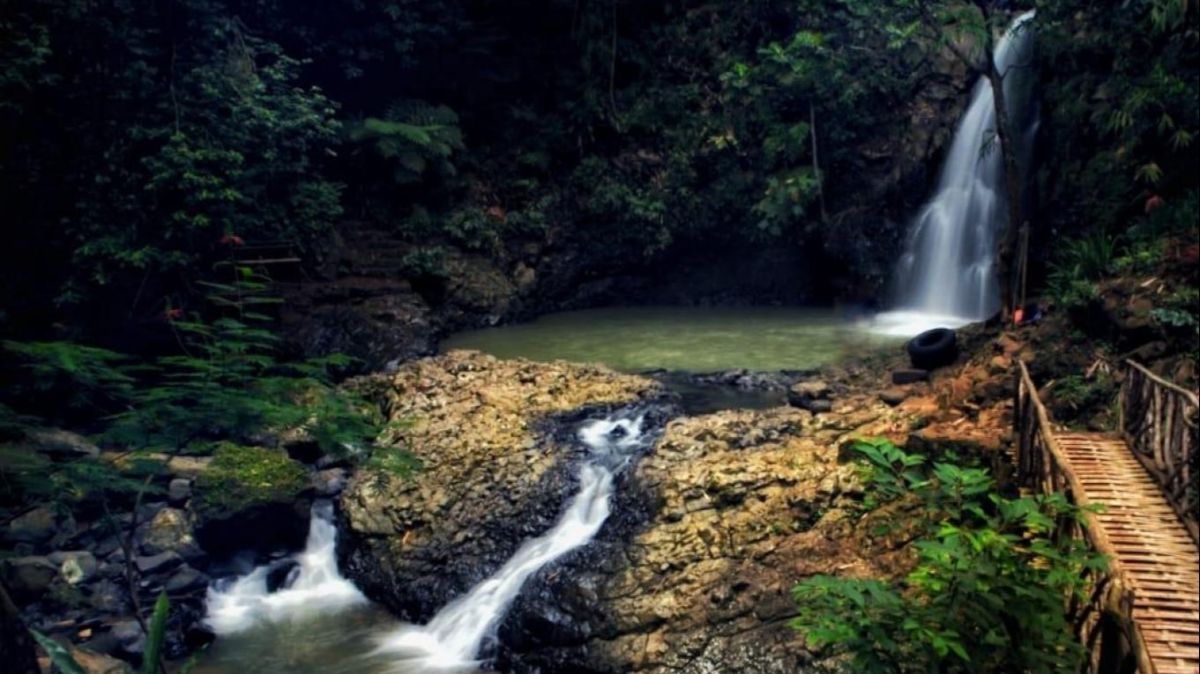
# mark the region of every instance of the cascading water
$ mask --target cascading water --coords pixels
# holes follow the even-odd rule
[[[934,327],[956,327],[991,317],[999,307],[1000,290],[993,265],[997,238],[1007,225],[1007,204],[1004,167],[996,129],[993,90],[984,77],[974,87],[970,104],[960,122],[943,167],[935,194],[922,208],[911,227],[907,249],[897,266],[897,310],[876,316],[875,327],[878,331],[898,335],[913,335]],[[1037,126],[1029,89],[1031,78],[1020,74],[1032,55],[1033,33],[1026,24],[1034,18],[1032,10],[1016,18],[997,45],[993,56],[998,70],[1005,76],[1003,85],[1010,124],[1019,143],[1018,162],[1027,167]]]
[[[588,459],[579,469],[579,489],[553,528],[541,536],[525,541],[511,559],[495,573],[444,607],[425,625],[405,625],[383,636],[377,653],[391,657],[398,671],[413,673],[443,673],[475,671],[479,665],[478,656],[486,640],[491,637],[527,579],[547,564],[590,541],[608,517],[614,477],[645,444],[641,416],[634,418],[611,418],[589,422],[579,430],[578,437],[591,450]]]
[[[327,613],[368,603],[366,599],[352,583],[340,575],[335,554],[336,529],[332,521],[332,503],[319,502],[313,506],[306,548],[294,557],[296,564],[285,587],[271,593],[268,580],[274,565],[259,566],[251,572],[228,583],[215,585],[209,588],[206,605],[206,623],[219,635],[235,634],[257,625]]]

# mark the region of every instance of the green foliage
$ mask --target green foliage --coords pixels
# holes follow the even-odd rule
[[[1084,654],[1064,615],[1064,599],[1084,592],[1081,571],[1103,569],[1104,560],[1088,552],[1081,543],[1055,536],[1056,527],[1064,520],[1082,521],[1082,513],[1059,495],[1012,498],[1002,495],[986,470],[909,455],[885,440],[866,440],[855,446],[866,460],[867,490],[871,505],[916,509],[917,518],[901,523],[915,535],[916,567],[901,580],[887,581],[816,576],[793,588],[800,615],[791,624],[804,634],[809,647],[846,653],[855,672],[1076,672]]]
[[[158,674],[160,670],[160,661],[162,657],[164,640],[166,632],[166,626],[169,613],[170,603],[165,591],[161,591],[156,600],[149,626],[140,674]]]
[[[1052,263],[1047,282],[1048,293],[1057,303],[1068,307],[1085,305],[1097,296],[1097,292],[1094,283],[1108,276],[1116,266],[1116,240],[1101,229],[1078,238],[1067,240],[1059,250],[1056,260]]]
[[[1067,232],[1096,227],[1118,232],[1155,195],[1165,196],[1169,205],[1180,193],[1195,189],[1195,177],[1200,168],[1194,146],[1200,127],[1200,110],[1195,102],[1200,94],[1200,9],[1193,3],[1176,0],[1151,0],[1127,3],[1117,8],[1097,5],[1084,7],[1064,0],[1042,0],[1037,3],[1039,40],[1042,55],[1048,152],[1057,159],[1043,170],[1041,192],[1047,218]]]
[[[167,618],[169,614],[170,602],[164,591],[159,593],[149,627],[140,674],[157,674],[161,671],[160,664],[163,643],[165,639]],[[56,641],[36,630],[30,629],[31,634],[50,659],[52,664],[63,674],[87,674],[87,670],[79,664],[67,649]],[[189,671],[193,663],[187,663],[182,671]]]
[[[52,412],[56,418],[62,419],[66,413],[78,411],[96,413],[112,409],[130,398],[134,379],[127,371],[131,362],[126,356],[108,350],[65,341],[43,342],[21,342],[6,340],[1,343],[0,357],[12,363],[13,372],[8,385],[0,398],[18,403],[26,409],[35,408]],[[67,409],[53,410],[60,406]]]
[[[77,662],[67,649],[56,641],[37,631],[31,629],[30,631],[34,638],[46,653],[52,663],[56,667],[64,674],[87,674],[86,670]]]
[[[207,469],[196,478],[194,507],[199,516],[205,518],[218,518],[259,505],[291,502],[310,485],[308,473],[302,465],[291,459],[282,451],[222,442],[217,448]]]
[[[333,387],[329,370],[347,365],[349,360],[339,356],[281,363],[274,355],[278,339],[266,326],[271,317],[261,312],[280,301],[267,294],[266,280],[246,268],[236,267],[232,283],[204,283],[211,291],[209,298],[219,314],[208,321],[198,314],[172,322],[186,352],[158,359],[157,380],[133,393],[131,410],[117,414],[104,436],[107,440],[133,449],[204,452],[210,443],[223,440],[248,442],[261,432],[301,428],[312,434],[324,451],[341,456],[370,442],[378,430],[378,414],[362,401]]]
[[[103,460],[88,457],[56,463],[41,455],[15,443],[0,445],[0,502],[11,503],[33,502],[49,504],[62,512],[88,505],[94,505],[102,500],[128,501],[138,493],[160,493],[162,488],[145,480],[147,476],[160,474],[162,467],[159,461],[135,457],[119,466]]]
[[[407,100],[391,105],[383,118],[369,117],[359,123],[349,126],[347,136],[351,142],[367,144],[380,156],[389,161],[393,168],[392,179],[399,184],[415,183],[430,172],[445,178],[454,176],[456,171],[451,159],[454,154],[465,149],[457,115],[447,106],[435,106],[420,100]]]

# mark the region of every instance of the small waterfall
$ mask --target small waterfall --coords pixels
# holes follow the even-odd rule
[[[300,619],[365,604],[367,600],[351,582],[339,574],[335,552],[337,531],[333,523],[332,503],[319,502],[313,506],[306,548],[293,558],[297,565],[288,572],[288,582],[274,592],[269,591],[269,577],[277,565],[261,565],[248,574],[231,581],[210,586],[206,600],[206,623],[219,635],[235,634],[259,624]]]
[[[971,101],[959,124],[940,175],[938,186],[932,198],[921,208],[911,227],[907,248],[897,266],[897,309],[876,317],[876,330],[891,334],[910,336],[934,327],[956,327],[991,317],[999,308],[1001,292],[993,265],[997,239],[1007,226],[1007,202],[1003,161],[996,129],[993,92],[987,79],[981,77],[973,91]],[[995,47],[994,57],[998,70],[1005,75],[1004,88],[1013,134],[1020,142],[1017,160],[1027,167],[1036,125],[1029,88],[1033,79],[1012,68],[1030,61],[1033,45],[1033,32],[1024,25],[1035,17],[1032,10],[1017,17]]]
[[[491,576],[445,606],[425,625],[405,625],[383,636],[377,652],[391,657],[398,671],[426,674],[475,671],[479,665],[478,657],[485,641],[492,636],[527,579],[547,564],[590,541],[608,517],[614,477],[644,445],[641,417],[631,418],[611,418],[588,422],[578,431],[578,437],[591,450],[588,459],[579,469],[579,489],[553,528],[541,536],[525,541],[511,559]]]

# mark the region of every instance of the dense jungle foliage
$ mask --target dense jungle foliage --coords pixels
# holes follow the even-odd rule
[[[285,251],[290,275],[318,283],[338,278],[340,251],[350,231],[366,228],[404,246],[403,275],[413,288],[454,282],[453,254],[493,260],[510,275],[517,251],[542,247],[590,251],[586,266],[611,275],[688,260],[787,250],[814,281],[795,296],[823,302],[881,302],[912,210],[926,196],[970,86],[990,74],[990,48],[1017,12],[1036,8],[1037,59],[1019,67],[1035,74],[1040,120],[1032,173],[1012,182],[1014,222],[1031,224],[1029,294],[1064,308],[1087,330],[1126,276],[1163,278],[1145,316],[1155,333],[1200,363],[1197,227],[1200,213],[1200,4],[1192,0],[508,0],[325,0],[317,3],[270,0],[0,0],[0,341],[0,508],[49,503],[56,513],[101,510],[132,539],[142,498],[163,491],[163,465],[177,456],[213,457],[212,489],[240,507],[260,496],[236,491],[261,475],[272,496],[295,496],[310,478],[286,458],[260,451],[292,431],[349,467],[366,462],[401,475],[417,466],[405,451],[372,448],[384,418],[375,404],[340,383],[355,364],[336,353],[304,358],[280,337],[281,281],[245,259],[255,250]],[[1081,570],[1102,562],[1043,537],[1052,518],[1080,516],[1060,500],[1008,498],[978,466],[930,462],[868,443],[872,495],[921,508],[915,571],[896,583],[816,579],[795,588],[804,610],[795,625],[816,645],[844,651],[867,671],[901,671],[944,659],[943,671],[1061,671],[1079,656],[1055,607]],[[27,444],[58,427],[75,429],[128,461],[27,451]],[[1066,409],[1108,405],[1112,382],[1062,380],[1057,404]],[[947,582],[969,597],[970,614],[938,602]],[[1103,326],[1094,329],[1114,359],[1127,349]],[[1014,225],[1000,257],[1013,255]],[[879,626],[896,624],[905,631],[881,636]],[[579,255],[554,264],[585,265]]]

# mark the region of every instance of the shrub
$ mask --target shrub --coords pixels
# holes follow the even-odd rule
[[[816,576],[802,582],[793,589],[800,613],[791,625],[805,635],[809,647],[847,654],[854,672],[1076,672],[1084,654],[1063,611],[1065,598],[1083,593],[1082,570],[1102,568],[1105,562],[1072,539],[1060,540],[1054,536],[1055,526],[1064,519],[1080,520],[1081,512],[1059,495],[1012,498],[1001,495],[987,470],[905,453],[885,440],[863,440],[854,447],[864,458],[869,504],[914,504],[918,517],[894,524],[914,529],[915,568],[903,578],[893,581]]]

